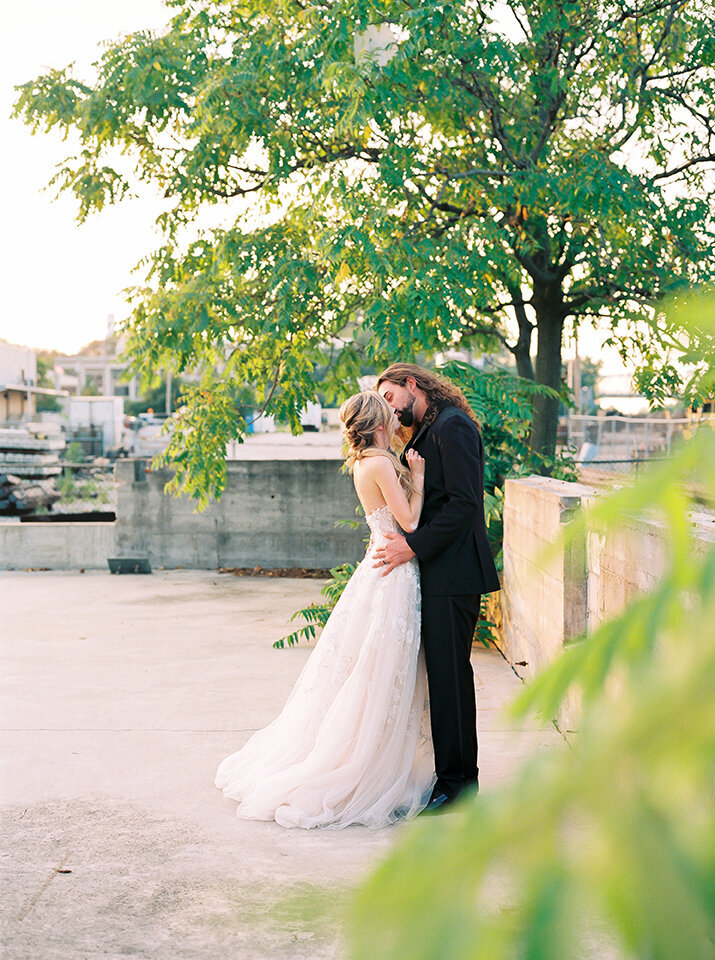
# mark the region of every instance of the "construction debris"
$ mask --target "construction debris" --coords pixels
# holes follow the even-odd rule
[[[323,580],[331,578],[331,571],[326,569],[300,568],[296,567],[286,568],[264,568],[260,566],[250,568],[242,567],[219,567],[218,574],[229,574],[240,577],[264,577],[310,579],[317,579]]]
[[[22,478],[43,479],[59,475],[62,469],[59,456],[65,445],[65,440],[61,435],[49,436],[39,435],[24,427],[0,427],[0,473],[8,473]]]
[[[21,515],[31,513],[41,507],[49,507],[60,498],[60,493],[57,491],[53,480],[25,481],[19,476],[11,474],[0,474],[0,515]]]

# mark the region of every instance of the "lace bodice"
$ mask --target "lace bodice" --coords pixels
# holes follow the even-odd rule
[[[399,525],[393,516],[388,505],[384,505],[370,512],[365,518],[370,529],[373,541],[377,537],[383,536],[387,532],[403,533]]]

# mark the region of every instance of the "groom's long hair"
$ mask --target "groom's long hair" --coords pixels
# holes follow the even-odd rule
[[[387,381],[401,386],[405,385],[408,378],[413,378],[418,388],[425,393],[432,415],[436,416],[436,411],[433,405],[437,400],[445,400],[454,406],[464,411],[474,422],[478,424],[477,418],[462,391],[447,379],[422,367],[412,364],[398,362],[391,365],[379,376],[376,387]]]
[[[416,492],[411,472],[398,458],[394,451],[376,445],[376,432],[378,427],[382,427],[392,447],[396,440],[400,448],[403,444],[394,431],[393,425],[395,417],[394,412],[387,402],[376,390],[366,390],[350,397],[341,406],[339,416],[344,426],[344,436],[345,440],[344,453],[348,472],[352,473],[356,462],[366,457],[375,456],[386,456],[392,463],[400,483],[409,499]]]

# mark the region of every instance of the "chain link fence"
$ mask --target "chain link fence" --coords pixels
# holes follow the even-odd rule
[[[711,414],[694,415],[678,418],[666,416],[636,418],[616,415],[592,416],[570,415],[565,422],[565,444],[573,453],[581,482],[596,486],[613,485],[636,477],[644,465],[668,458],[678,443],[690,436],[702,425],[715,423],[715,417]]]

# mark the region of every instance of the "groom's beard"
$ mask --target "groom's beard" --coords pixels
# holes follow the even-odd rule
[[[404,426],[409,428],[413,426],[415,421],[414,414],[414,406],[416,398],[413,397],[408,404],[401,409],[396,411],[399,422]]]

